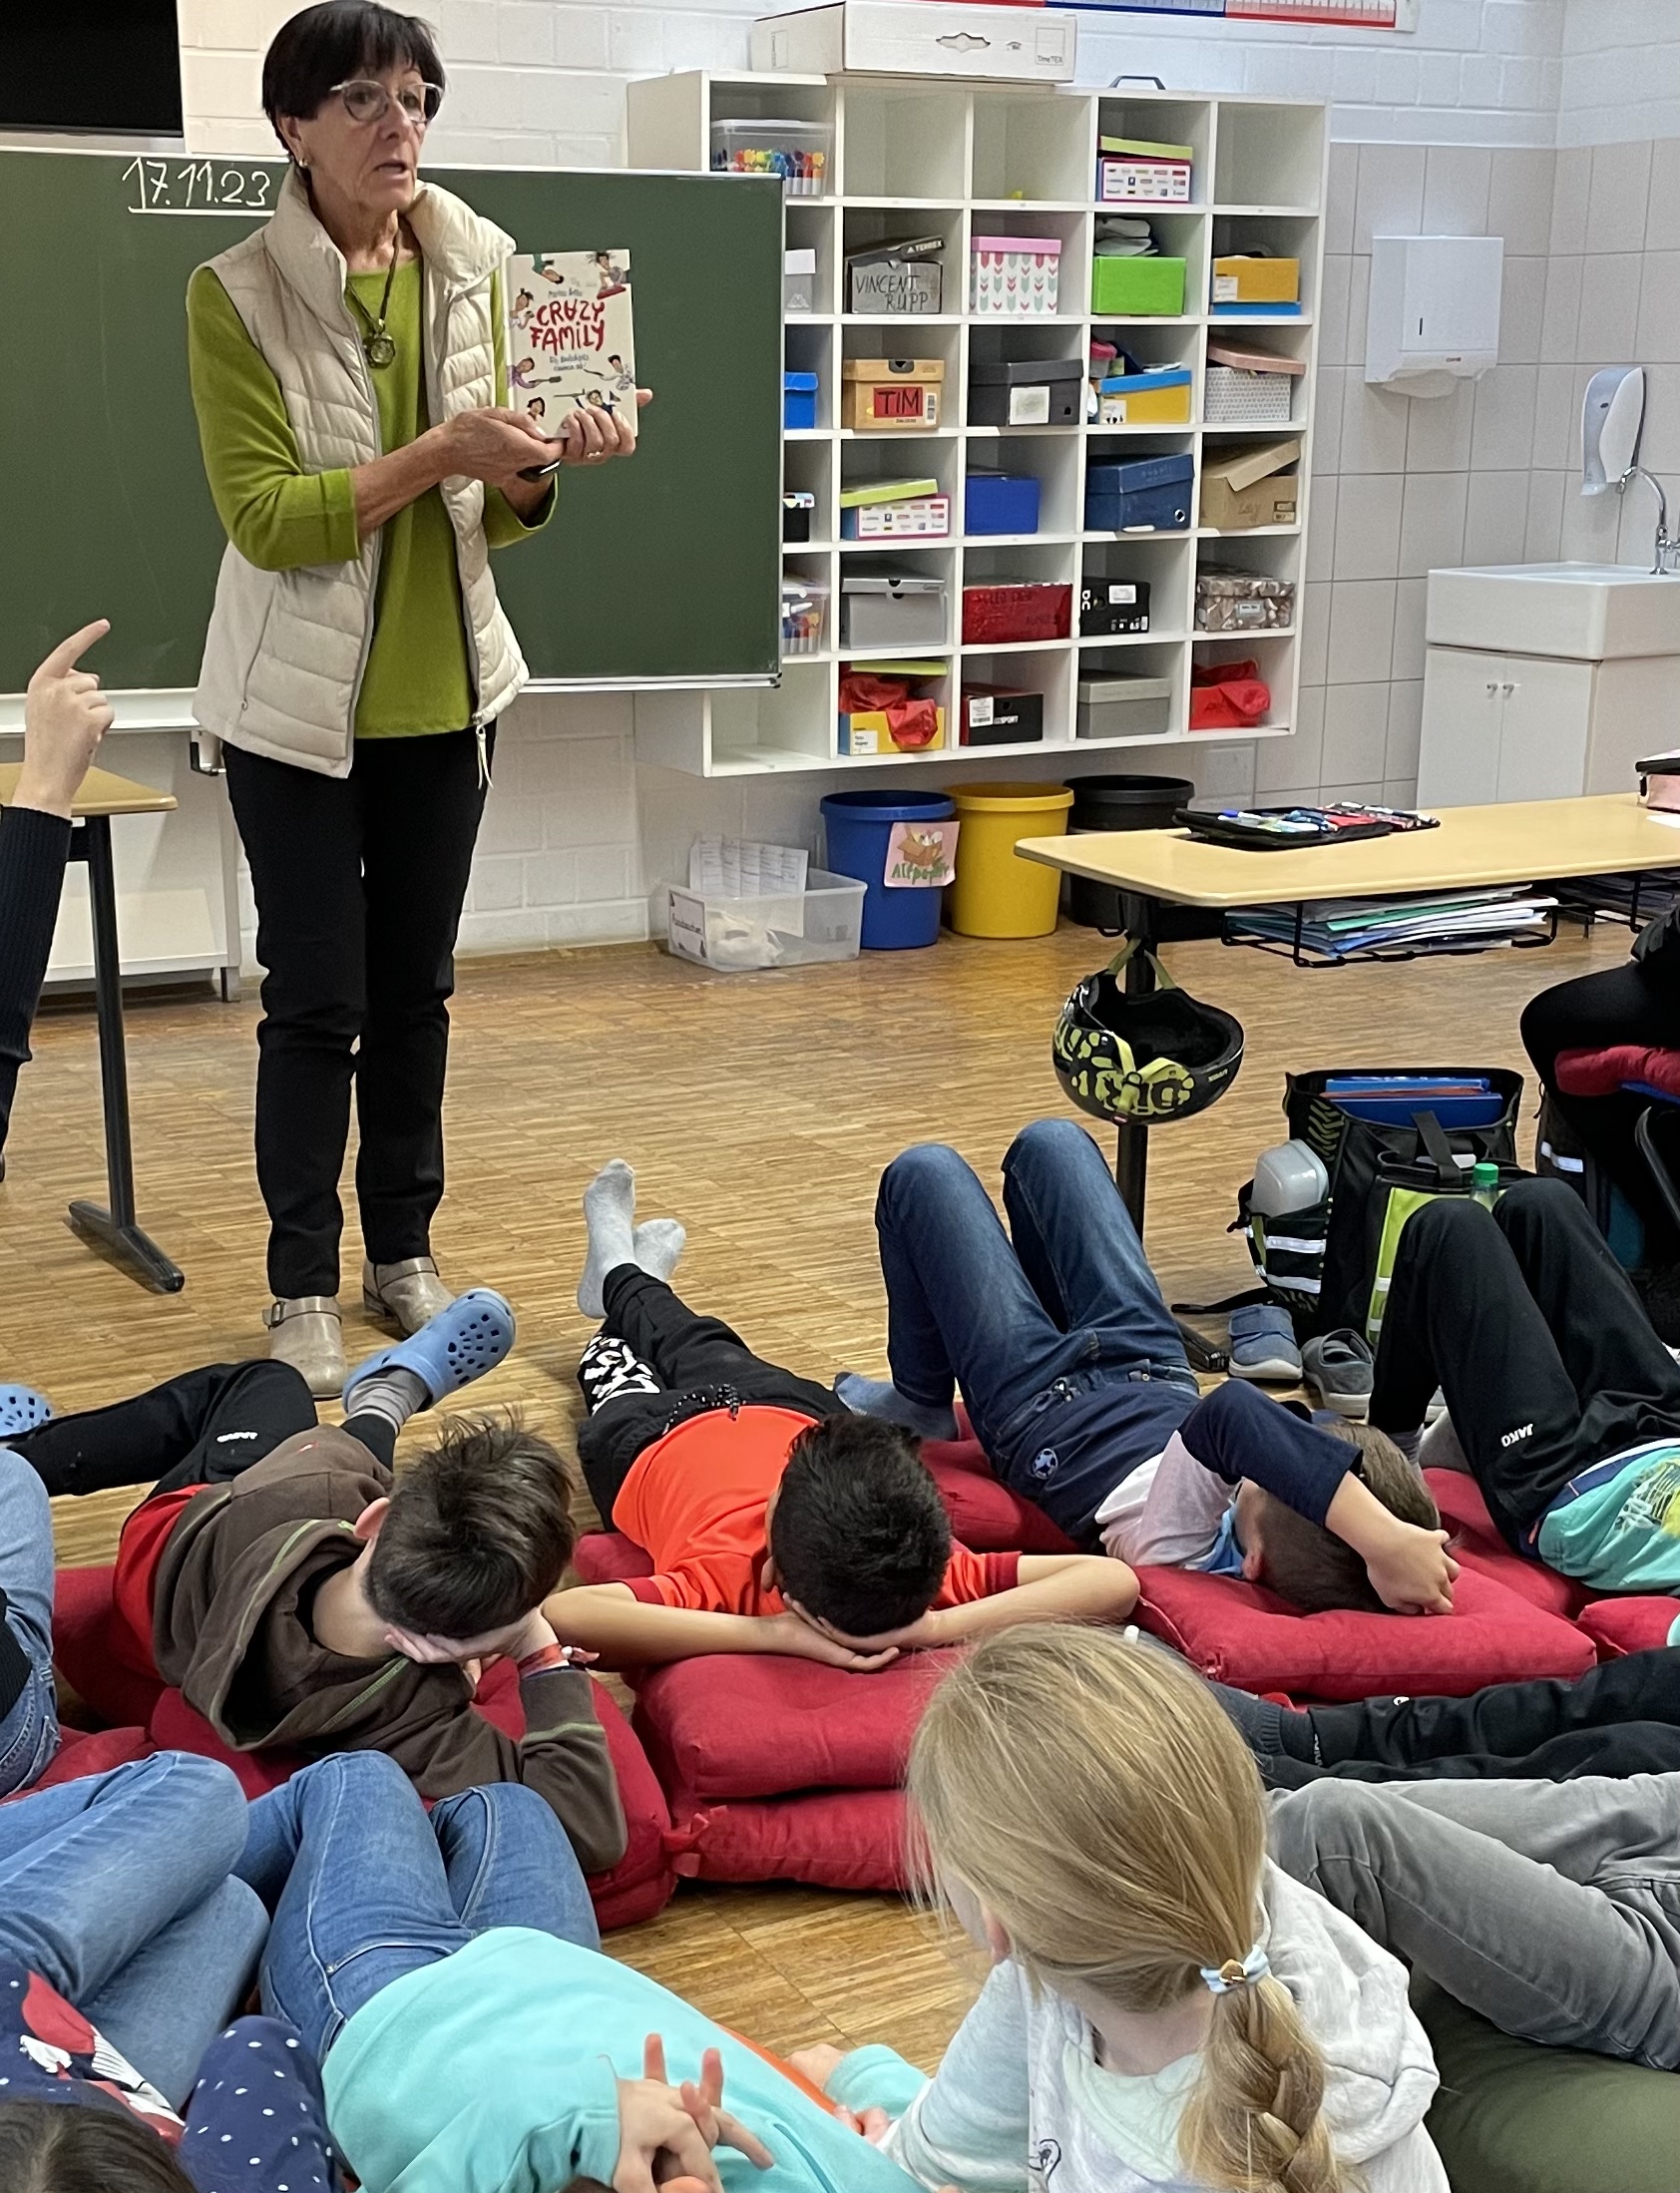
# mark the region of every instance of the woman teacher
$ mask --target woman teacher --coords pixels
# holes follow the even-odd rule
[[[366,1308],[411,1332],[450,1299],[432,1257],[428,1230],[444,1184],[441,1117],[455,939],[489,775],[493,723],[529,675],[497,596],[487,556],[542,526],[553,508],[553,481],[524,476],[534,466],[603,462],[634,451],[634,416],[578,409],[551,440],[509,408],[503,271],[513,239],[416,173],[424,139],[444,95],[444,72],[425,24],[367,0],[331,0],[299,13],[276,33],[263,65],[262,104],[291,161],[269,222],[194,274],[188,297],[193,392],[211,495],[228,536],[195,708],[201,726],[223,745],[232,809],[252,874],[263,981],[255,1118],[256,1168],[268,1218],[269,1353],[295,1364],[318,1396],[337,1392],[346,1374],[339,1305],[340,1180],[354,1081],[360,1140],[356,1171]]]

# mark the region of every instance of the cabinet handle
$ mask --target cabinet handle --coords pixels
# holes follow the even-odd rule
[[[1515,682],[1510,681],[1506,681],[1501,684],[1500,690],[1507,697],[1513,694],[1516,688]]]
[[[1488,680],[1485,685],[1485,691],[1488,696],[1492,696],[1498,691],[1498,686],[1496,681]]]

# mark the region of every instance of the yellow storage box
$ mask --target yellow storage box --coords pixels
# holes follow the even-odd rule
[[[1300,263],[1298,259],[1266,256],[1227,255],[1214,258],[1210,301],[1215,305],[1290,304],[1300,301]]]

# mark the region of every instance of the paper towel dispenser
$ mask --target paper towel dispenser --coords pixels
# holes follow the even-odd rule
[[[1365,381],[1419,397],[1447,394],[1461,379],[1477,379],[1497,362],[1503,254],[1502,237],[1379,236],[1373,237]]]

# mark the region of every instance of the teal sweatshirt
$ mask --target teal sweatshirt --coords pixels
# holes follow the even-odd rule
[[[762,2172],[729,2149],[716,2151],[725,2193],[916,2193],[916,2180],[820,2108],[764,2059],[659,1984],[614,1960],[535,1931],[503,1928],[393,1982],[353,2015],[327,2057],[324,2074],[329,2128],[366,2193],[554,2193],[578,2173],[612,2184],[619,2157],[618,2077],[639,2078],[644,2036],[662,2033],[672,2080],[697,2075],[704,2048],[722,2050],[725,2106],[772,2151],[775,2167]]]

